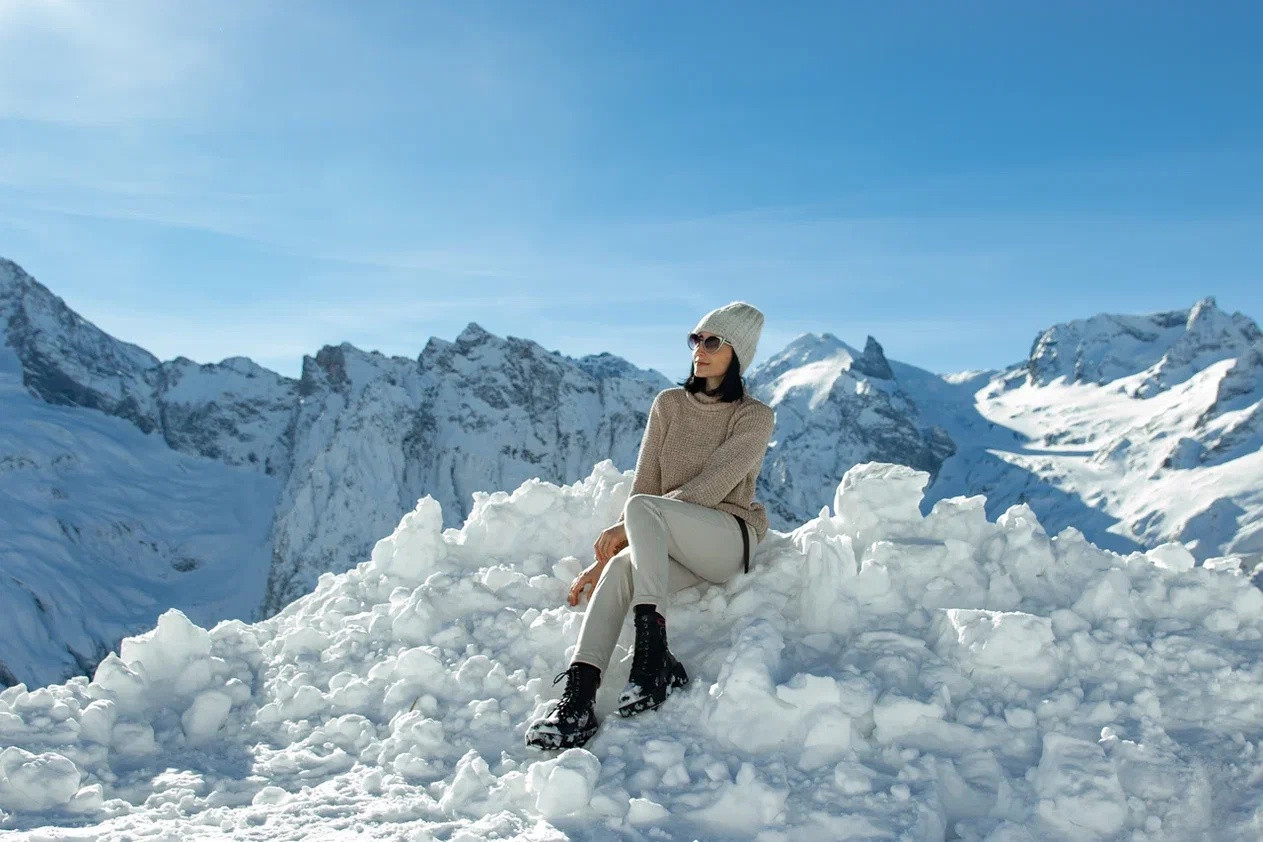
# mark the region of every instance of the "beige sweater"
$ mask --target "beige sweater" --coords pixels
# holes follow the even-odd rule
[[[768,519],[763,505],[753,501],[755,486],[774,426],[774,410],[748,394],[739,402],[725,402],[678,387],[659,392],[651,408],[637,462],[632,493],[659,495],[725,511],[741,517],[756,533],[761,542],[768,528]]]

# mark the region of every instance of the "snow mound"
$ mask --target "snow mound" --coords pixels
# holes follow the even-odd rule
[[[204,631],[175,611],[102,662],[94,677],[30,692],[21,684],[0,693],[0,825],[18,838],[49,838],[45,825],[75,826],[75,838],[644,839],[796,840],[1253,839],[1263,833],[1260,744],[1263,734],[1263,595],[1229,564],[1192,567],[1171,547],[1121,557],[1091,545],[1072,529],[1050,538],[1025,505],[988,522],[982,497],[943,499],[924,517],[918,512],[926,474],[876,462],[852,468],[839,486],[834,508],[788,533],[770,533],[746,574],[727,584],[683,591],[668,612],[672,644],[695,680],[658,711],[626,721],[610,714],[629,667],[630,623],[597,699],[602,728],[588,746],[552,756],[523,747],[523,728],[560,690],[551,683],[573,648],[583,614],[563,605],[566,586],[629,494],[631,476],[604,462],[574,486],[528,481],[512,493],[479,494],[463,528],[444,530],[438,503],[424,498],[358,568],[321,577],[315,591],[263,623],[224,622]]]

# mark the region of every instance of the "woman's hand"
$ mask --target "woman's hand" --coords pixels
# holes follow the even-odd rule
[[[594,553],[597,560],[603,564],[628,545],[628,541],[623,523],[619,522],[603,531],[594,544]]]
[[[577,577],[572,584],[568,596],[568,601],[571,606],[576,606],[589,588],[594,588],[599,580],[606,563],[598,560],[594,562]]]
[[[571,606],[576,606],[587,590],[595,587],[605,566],[612,557],[628,545],[625,530],[622,523],[618,523],[603,531],[594,544],[594,553],[597,559],[575,579],[569,591],[568,601]]]

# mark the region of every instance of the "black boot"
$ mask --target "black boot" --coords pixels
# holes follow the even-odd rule
[[[665,620],[652,605],[637,605],[635,611],[635,638],[633,664],[626,687],[620,697],[618,713],[626,718],[643,711],[655,709],[661,706],[673,689],[684,686],[689,680],[684,667],[670,652],[667,645]]]
[[[547,749],[563,749],[581,746],[595,733],[598,724],[595,713],[595,695],[600,683],[600,670],[594,666],[580,662],[576,662],[553,680],[555,684],[566,678],[566,686],[560,699],[552,710],[529,726],[526,732],[525,739],[527,745]]]

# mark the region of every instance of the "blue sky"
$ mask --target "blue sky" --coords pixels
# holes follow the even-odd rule
[[[857,347],[872,333],[891,357],[938,371],[1002,366],[1022,359],[1039,329],[1072,317],[1181,308],[1214,294],[1223,308],[1263,318],[1263,5],[1231,2],[644,3],[60,2],[0,0],[0,255],[15,260],[99,326],[166,359],[182,354],[204,363],[243,354],[286,374],[297,374],[302,355],[339,342],[414,357],[431,335],[452,339],[469,321],[573,355],[607,350],[677,378],[688,370],[683,335],[706,309],[742,297],[767,313],[761,359],[802,332],[831,332]]]

